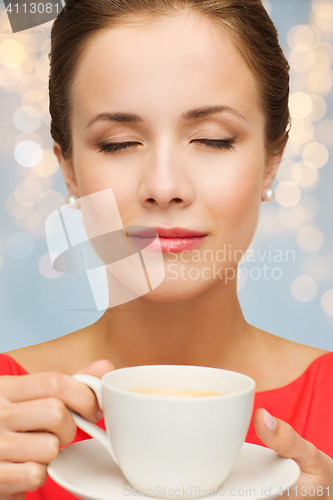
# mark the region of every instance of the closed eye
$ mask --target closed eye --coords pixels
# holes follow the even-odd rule
[[[224,149],[235,150],[235,148],[232,144],[232,140],[224,140],[202,139],[196,139],[190,142],[196,142],[201,143],[211,148],[218,149]],[[128,141],[126,142],[117,142],[105,144],[102,148],[98,153],[103,152],[110,153],[125,149],[131,146],[141,144],[137,142]]]
[[[104,145],[100,151],[97,152],[99,153],[104,151],[107,152],[114,152],[119,150],[128,148],[130,146],[135,145],[140,143],[134,142],[129,141],[127,142],[118,142],[111,143]]]
[[[192,142],[197,142],[202,143],[210,147],[217,149],[226,149],[235,150],[235,148],[232,144],[232,140],[222,140],[204,139],[197,139]]]

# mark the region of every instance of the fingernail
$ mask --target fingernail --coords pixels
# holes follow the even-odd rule
[[[275,430],[277,426],[277,422],[275,418],[271,416],[269,412],[266,412],[268,411],[264,409],[264,421],[266,425],[266,426],[269,430],[273,431]]]
[[[101,410],[99,408],[96,415],[96,416],[98,420],[101,420],[103,418],[103,414]]]

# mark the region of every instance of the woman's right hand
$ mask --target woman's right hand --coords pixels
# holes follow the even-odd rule
[[[75,439],[77,427],[68,409],[70,408],[92,422],[98,422],[98,403],[92,390],[69,375],[53,372],[47,372],[17,376],[0,376],[0,500],[24,500],[27,491],[36,490],[44,484],[47,476],[46,467],[58,454],[59,447],[70,443]],[[86,373],[100,377],[115,368],[109,360],[100,360],[92,363],[77,373]]]

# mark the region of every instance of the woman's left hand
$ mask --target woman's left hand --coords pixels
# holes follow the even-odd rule
[[[266,446],[277,452],[280,456],[293,459],[299,466],[301,470],[301,474],[298,481],[294,486],[289,488],[289,496],[287,491],[281,497],[292,500],[301,499],[333,499],[333,460],[327,455],[318,449],[310,442],[304,439],[287,423],[277,418],[272,417],[267,411],[262,408],[258,408],[255,412],[253,418],[253,422],[257,435]]]

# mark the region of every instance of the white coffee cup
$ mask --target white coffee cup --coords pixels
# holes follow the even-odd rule
[[[107,373],[100,379],[91,375],[79,374],[73,377],[86,384],[95,392],[100,408],[103,409],[106,432],[72,411],[75,422],[78,426],[101,443],[107,449],[129,483],[137,490],[147,495],[168,498],[196,498],[210,495],[211,491],[220,486],[230,472],[245,439],[251,419],[253,408],[255,384],[253,379],[237,372],[209,367],[182,365],[146,365],[117,369]],[[199,391],[217,391],[224,395],[201,397],[175,397],[137,393],[128,390],[135,386],[156,387],[174,387]]]

